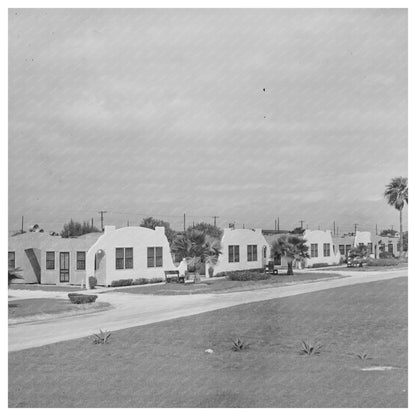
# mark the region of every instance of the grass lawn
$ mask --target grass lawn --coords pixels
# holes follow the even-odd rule
[[[16,289],[33,290],[37,291],[42,290],[42,291],[63,292],[77,292],[81,290],[85,290],[86,289],[79,287],[81,286],[62,286],[50,285],[28,284],[19,284],[15,283],[15,284],[8,285],[10,289]]]
[[[78,312],[82,313],[102,309],[109,306],[109,304],[105,302],[100,302],[89,304],[72,304],[69,300],[44,298],[39,298],[35,299],[10,300],[8,306],[9,319],[29,317],[38,317],[48,315],[74,312]]]
[[[395,265],[381,265],[379,266],[369,265],[361,267],[349,267],[345,266],[341,268],[328,268],[325,270],[334,271],[340,271],[355,272],[376,271],[387,271],[392,270],[403,269],[408,267],[408,263],[399,263]]]
[[[167,283],[162,285],[148,286],[143,287],[139,286],[125,288],[115,289],[115,291],[123,291],[129,293],[163,295],[173,295],[196,294],[223,292],[230,292],[256,289],[261,288],[280,286],[292,283],[313,280],[338,277],[337,273],[317,273],[297,273],[291,276],[285,274],[271,275],[269,279],[265,280],[251,281],[233,281],[226,279],[221,279],[205,280],[198,284],[189,284]]]
[[[94,345],[89,337],[50,345],[9,354],[9,407],[407,407],[407,277],[243,305],[202,314],[114,332],[107,345]],[[299,354],[300,341],[308,336],[317,339],[324,345],[320,355],[308,357]],[[236,352],[231,351],[231,340],[238,336],[251,344],[247,350]],[[361,371],[363,367],[390,366],[395,368],[389,371]],[[359,360],[356,353],[367,353],[373,359]],[[214,349],[214,354],[204,353],[207,348]]]

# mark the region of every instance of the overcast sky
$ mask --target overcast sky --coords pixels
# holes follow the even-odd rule
[[[104,10],[27,10],[21,9],[9,11],[9,228],[18,230],[22,214],[27,226],[37,223],[49,230],[59,231],[67,219],[99,221],[98,210],[106,210],[105,223],[119,225],[138,224],[143,215],[152,215],[170,221],[174,228],[181,229],[183,212],[188,213],[187,224],[217,216],[221,227],[236,220],[238,226],[272,228],[278,216],[281,228],[295,228],[301,219],[311,228],[330,228],[334,219],[341,231],[352,231],[354,222],[361,228],[398,226],[398,212],[383,202],[384,187],[393,176],[407,176],[407,12],[403,10],[276,10]]]

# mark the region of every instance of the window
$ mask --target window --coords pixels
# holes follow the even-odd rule
[[[383,243],[381,244],[380,245],[380,252],[384,252],[385,250],[385,244]]]
[[[247,260],[250,261],[257,261],[257,245],[248,245],[247,248]]]
[[[46,269],[49,270],[54,270],[55,268],[55,252],[53,251],[47,251],[46,254]]]
[[[349,244],[347,245],[346,246],[346,254],[348,254],[351,249],[351,245]]]
[[[311,244],[311,257],[318,257],[318,244]]]
[[[148,247],[147,250],[147,267],[163,267],[163,248],[161,247]]]
[[[13,269],[15,268],[15,252],[13,251],[9,251],[8,254],[8,268]]]
[[[120,270],[121,269],[133,269],[133,248],[116,248],[116,269]]]
[[[237,245],[229,245],[228,248],[229,260],[228,258],[229,263],[238,262],[239,262],[239,246]]]
[[[339,251],[341,255],[345,255],[345,245],[339,245]]]
[[[77,251],[76,256],[77,254],[76,265],[77,270],[85,270],[85,264],[86,252],[84,251]]]
[[[330,255],[330,244],[328,243],[324,243],[323,247],[324,249],[324,257],[329,257]]]
[[[368,250],[369,254],[373,254],[373,245],[370,241],[370,243],[368,243]]]
[[[388,251],[389,253],[393,253],[393,244],[392,243],[388,243]]]

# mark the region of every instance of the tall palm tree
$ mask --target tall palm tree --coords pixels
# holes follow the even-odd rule
[[[403,232],[402,217],[402,213],[405,203],[408,204],[408,179],[405,177],[394,177],[391,181],[386,187],[384,195],[387,200],[388,204],[394,207],[399,211],[400,223],[400,257],[402,256],[403,248]]]
[[[284,236],[280,237],[277,241],[274,241],[271,247],[271,254],[273,258],[277,255],[286,257],[288,267],[287,271],[287,275],[293,275],[293,260],[300,260],[304,258],[309,258],[308,247],[304,238],[294,235],[292,236]]]

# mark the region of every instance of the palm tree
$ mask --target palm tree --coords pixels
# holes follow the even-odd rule
[[[394,177],[391,181],[386,187],[384,195],[387,200],[388,204],[399,210],[400,224],[400,257],[402,256],[403,248],[403,232],[402,217],[402,213],[405,203],[408,204],[408,179],[405,177]]]
[[[185,235],[178,236],[173,242],[172,247],[172,251],[181,257],[186,259],[188,265],[191,269],[195,269],[196,274],[198,274],[198,270],[201,265],[207,263],[212,264],[216,264],[218,257],[221,253],[221,246],[220,241],[212,237],[208,236],[203,232],[195,229],[189,229]]]
[[[271,253],[272,257],[278,255],[286,257],[288,266],[287,275],[293,275],[293,260],[300,260],[305,258],[309,258],[308,247],[304,238],[294,235],[292,236],[284,236],[280,237],[277,241],[274,241],[271,247]]]

